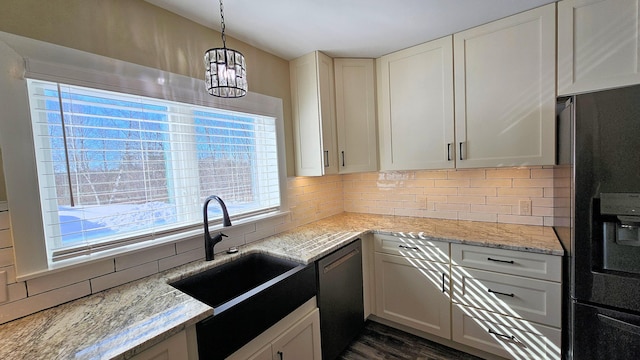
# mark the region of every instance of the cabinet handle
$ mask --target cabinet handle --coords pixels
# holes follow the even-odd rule
[[[451,157],[451,147],[452,143],[448,143],[447,146],[447,161],[451,161],[452,160]]]
[[[404,245],[399,245],[399,248],[418,251],[421,250],[417,247],[408,246]]]
[[[504,260],[496,259],[488,257],[487,259],[488,261],[492,261],[496,262],[505,263],[514,264],[514,261],[512,260]]]
[[[460,142],[459,145],[459,158],[460,160],[464,160],[463,157],[462,150],[463,146],[463,142]]]
[[[489,334],[491,334],[514,341],[516,340],[514,335],[507,335],[496,332],[489,328],[488,331]]]
[[[444,273],[442,273],[442,292],[444,293],[446,292],[445,287],[445,278],[446,274]]]
[[[278,355],[280,360],[283,360],[283,352],[279,351],[278,350],[277,355]]]
[[[488,289],[486,290],[490,293],[501,295],[512,297],[514,297],[514,294],[512,293],[506,293],[490,290],[492,289]]]
[[[328,150],[324,150],[324,167],[329,167],[329,152]]]
[[[344,151],[341,151],[342,159],[342,165],[344,168],[345,164],[345,155]]]

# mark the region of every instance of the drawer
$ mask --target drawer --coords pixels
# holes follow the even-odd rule
[[[557,327],[561,327],[561,284],[559,283],[466,268],[456,266],[452,266],[451,271],[453,295],[453,301],[459,304],[478,308]]]
[[[562,257],[558,256],[520,251],[491,248],[487,247],[458,244],[451,244],[451,256],[452,264],[465,267],[498,272],[540,279],[560,282],[562,278]]]
[[[546,359],[561,359],[561,330],[556,328],[515,319],[502,315],[454,304],[452,311],[452,340],[510,359],[533,359],[537,360]]]
[[[405,237],[378,234],[374,234],[375,246],[375,251],[377,252],[414,258],[430,261],[445,263],[449,263],[450,259],[449,242],[436,241],[424,239]]]

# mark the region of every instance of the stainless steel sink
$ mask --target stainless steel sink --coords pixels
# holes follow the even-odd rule
[[[316,295],[316,272],[314,264],[306,265],[260,253],[255,253],[243,256],[235,260],[175,282],[170,285],[213,307],[214,314],[196,325],[199,355],[200,359],[221,359],[228,356],[311,298]]]

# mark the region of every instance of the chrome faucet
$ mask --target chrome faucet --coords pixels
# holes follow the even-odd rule
[[[223,215],[223,227],[227,227],[231,226],[231,223],[226,206],[222,199],[216,195],[212,195],[205,200],[203,207],[204,229],[205,251],[205,260],[210,261],[214,259],[214,247],[218,242],[222,241],[222,237],[228,237],[220,231],[216,236],[212,238],[209,231],[208,220],[208,205],[211,200],[216,200],[219,204],[222,209]]]

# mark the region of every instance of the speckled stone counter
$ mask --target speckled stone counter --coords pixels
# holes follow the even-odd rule
[[[168,283],[229,261],[251,252],[263,252],[305,263],[312,262],[368,232],[421,238],[556,255],[563,255],[563,250],[552,228],[546,227],[375,215],[343,213],[255,242],[240,249],[239,253],[231,255],[218,254],[213,262],[198,261],[28,316],[0,326],[0,359],[126,359],[213,314],[212,308],[171,287]]]

